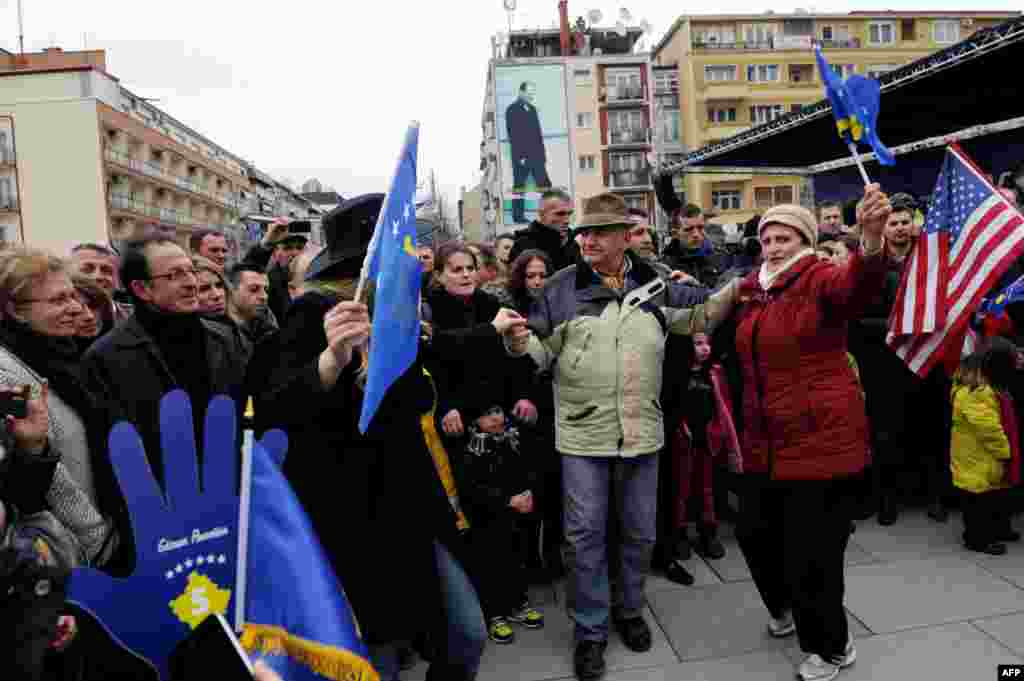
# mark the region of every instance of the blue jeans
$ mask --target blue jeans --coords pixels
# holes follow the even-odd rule
[[[443,658],[431,664],[460,666],[464,669],[466,679],[475,679],[479,669],[481,659],[488,635],[478,597],[464,570],[444,546],[435,542],[436,561],[446,620],[445,652]],[[369,645],[369,653],[371,662],[383,681],[399,681],[398,641],[384,644]]]
[[[606,641],[612,606],[617,617],[629,618],[640,616],[645,606],[644,584],[655,542],[658,474],[658,454],[651,454],[632,458],[610,458],[561,455],[565,495],[565,529],[567,545],[568,599],[569,614],[575,624],[575,640]],[[620,545],[609,547],[607,533],[609,509],[613,501],[620,526]],[[609,567],[616,578],[614,588],[609,577]],[[614,564],[609,566],[609,555]]]

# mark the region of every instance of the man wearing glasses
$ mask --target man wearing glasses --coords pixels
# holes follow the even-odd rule
[[[159,433],[159,401],[167,392],[181,388],[190,395],[196,426],[196,441],[201,453],[202,431],[207,404],[214,395],[226,394],[244,407],[245,352],[235,334],[225,326],[198,316],[198,276],[189,255],[175,242],[165,237],[153,237],[128,244],[121,261],[120,278],[134,303],[134,314],[91,347],[83,359],[91,387],[115,410],[115,420],[124,419],[134,423],[141,436],[151,465],[161,484],[163,471]]]
[[[571,196],[561,190],[549,190],[542,195],[538,221],[534,221],[527,228],[517,231],[514,237],[515,241],[508,256],[510,264],[524,251],[534,249],[543,251],[551,260],[555,271],[576,263],[580,256],[579,246],[571,239],[569,225],[573,212]]]

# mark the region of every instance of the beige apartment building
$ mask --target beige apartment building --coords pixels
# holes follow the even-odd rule
[[[241,159],[127,90],[107,70],[103,51],[67,52],[54,48],[31,55],[0,54],[0,223],[6,231],[0,238],[64,253],[74,242],[118,243],[157,230],[185,243],[192,232],[206,227],[226,234],[236,257],[252,236],[242,222],[246,215],[263,213],[315,219],[319,210]],[[6,139],[5,119],[13,133]]]
[[[662,161],[679,159],[684,149],[694,150],[820,101],[826,96],[815,63],[813,45],[820,44],[833,69],[845,77],[854,73],[875,77],[955,43],[975,32],[1020,15],[1015,12],[854,12],[847,14],[807,14],[696,15],[680,17],[652,51],[653,77],[663,85],[661,93],[678,92],[677,100],[683,102],[679,115],[679,137],[656,147]],[[742,222],[776,204],[794,201],[798,195],[798,177],[744,174],[722,175],[689,174],[676,179],[678,191],[685,193],[686,199],[719,216],[719,223]],[[823,160],[844,155],[838,142],[833,154],[823,149]],[[884,109],[879,128],[884,141]]]

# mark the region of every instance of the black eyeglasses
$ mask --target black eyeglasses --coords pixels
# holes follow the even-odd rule
[[[197,269],[193,268],[177,268],[163,274],[150,276],[150,280],[165,278],[172,282],[177,282],[185,280],[189,276],[198,279],[199,273]]]

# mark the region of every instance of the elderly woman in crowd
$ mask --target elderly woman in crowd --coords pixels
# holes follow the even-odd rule
[[[72,276],[72,281],[79,299],[82,309],[77,321],[77,336],[80,340],[80,345],[83,350],[97,338],[103,335],[113,328],[115,322],[113,302],[108,293],[89,278],[78,274]]]
[[[28,398],[24,417],[11,412],[4,416],[5,431],[0,448],[0,463],[4,468],[2,486],[4,502],[21,516],[50,512],[43,517],[44,532],[54,539],[62,568],[86,564],[108,566],[118,547],[118,534],[111,518],[125,519],[123,502],[107,455],[106,438],[110,424],[107,413],[85,386],[80,363],[80,350],[75,340],[83,307],[63,261],[45,252],[23,249],[0,253],[0,391],[4,396]]]
[[[281,331],[280,351],[274,359],[255,411],[263,427],[283,427],[289,434],[291,454],[284,463],[285,472],[303,504],[348,595],[374,665],[384,681],[394,681],[399,676],[399,648],[425,631],[440,637],[426,679],[457,681],[475,679],[487,636],[479,599],[450,547],[458,544],[467,524],[435,417],[440,415],[444,375],[440,356],[476,355],[486,364],[504,356],[499,334],[522,319],[506,310],[471,328],[453,332],[434,330],[430,341],[422,340],[416,360],[389,389],[364,434],[359,427],[369,358],[376,349],[368,346],[371,307],[353,300],[362,263],[384,198],[381,193],[352,198],[324,217],[323,224],[330,246],[309,265],[306,293],[293,302]],[[359,547],[359,559],[353,559],[352,547]]]
[[[776,638],[797,633],[806,658],[797,672],[804,681],[830,681],[856,657],[843,605],[844,585],[844,555],[851,530],[850,481],[865,468],[868,460],[868,426],[861,389],[847,358],[847,327],[884,285],[886,267],[882,253],[882,234],[891,209],[888,198],[874,184],[868,187],[857,218],[863,230],[864,253],[854,253],[843,267],[820,262],[812,250],[817,242],[817,224],[811,211],[795,205],[776,206],[765,213],[758,228],[765,262],[741,281],[737,310],[735,344],[742,371],[743,487],[737,537],[755,582],[772,617],[768,630]]]

